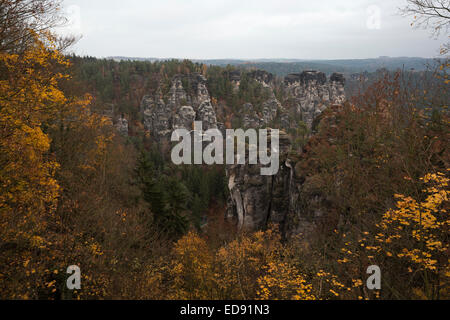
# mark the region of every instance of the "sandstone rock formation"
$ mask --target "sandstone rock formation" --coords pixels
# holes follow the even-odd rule
[[[273,74],[263,70],[255,70],[250,72],[249,71],[248,75],[250,78],[255,80],[267,88],[272,88],[273,86],[274,78]]]
[[[320,114],[322,113],[324,109],[333,104],[342,104],[345,100],[345,92],[344,90],[345,80],[342,74],[335,73],[331,76],[329,81],[324,73],[317,71],[305,71],[301,73],[291,74],[285,77],[285,92],[297,103],[297,113],[301,115],[302,120],[307,124],[308,128],[311,128],[313,120]]]
[[[196,112],[194,110],[192,106],[181,106],[177,111],[174,116],[173,119],[173,129],[186,129],[191,128],[192,130],[192,125],[195,120],[196,116]]]
[[[331,75],[329,81],[324,73],[317,71],[305,71],[301,73],[291,74],[285,77],[284,82],[284,90],[288,99],[294,102],[294,113],[290,112],[276,97],[274,93],[274,79],[272,75],[264,71],[253,71],[247,75],[262,84],[269,94],[270,98],[259,106],[254,106],[248,103],[244,105],[242,109],[243,117],[243,126],[246,128],[258,128],[273,125],[274,121],[283,129],[295,128],[298,124],[298,119],[301,119],[311,130],[314,119],[319,115],[328,107],[333,104],[342,104],[345,100],[345,90],[344,92],[345,79],[342,74],[335,73]],[[237,78],[236,73],[232,77]],[[237,86],[239,82],[235,82]],[[293,121],[295,117],[297,120]]]
[[[218,127],[215,110],[212,105],[210,96],[206,86],[206,81],[205,77],[197,73],[186,75],[177,75],[172,78],[170,90],[166,96],[163,95],[160,87],[154,96],[144,96],[141,103],[141,110],[143,117],[144,127],[156,141],[169,141],[173,130],[183,128],[189,130],[193,130],[193,121],[202,121],[204,130]]]
[[[258,128],[262,126],[263,124],[263,120],[258,114],[254,107],[251,103],[245,103],[242,108],[244,116],[243,121],[243,125],[245,129],[250,128]]]
[[[274,75],[266,71],[262,70],[254,70],[247,73],[247,77],[256,81],[260,83],[263,87],[268,88],[273,88],[275,78]],[[233,70],[228,73],[228,77],[232,84],[235,90],[238,90],[240,85],[241,79],[241,71],[239,70]]]
[[[273,176],[264,176],[260,175],[260,171],[261,165],[235,165],[227,167],[227,175],[229,179],[228,185],[230,192],[230,198],[227,216],[231,219],[235,219],[239,229],[250,230],[255,230],[263,228],[269,223],[273,222],[282,225],[288,215],[289,207],[289,193],[285,191],[288,190],[290,181],[290,170],[286,165],[287,154],[290,147],[290,142],[288,136],[282,131],[280,131],[280,169],[277,175]]]
[[[239,90],[240,83],[241,79],[241,73],[239,70],[235,70],[228,73],[228,78],[230,81],[233,87],[233,89],[235,92]]]
[[[308,233],[316,220],[323,216],[321,202],[326,200],[326,195],[314,194],[314,181],[307,177],[302,177],[297,168],[295,157],[289,157],[290,143],[288,136],[280,130],[280,170],[275,176],[260,176],[260,165],[237,165],[227,167],[227,173],[229,184],[230,196],[227,213],[229,218],[235,219],[239,228],[245,230],[256,230],[266,227],[270,222],[279,224],[284,235],[295,233]],[[285,90],[297,104],[296,111],[311,130],[313,122],[324,110],[331,105],[344,103],[345,99],[345,94],[344,90],[345,80],[342,74],[332,74],[328,82],[325,73],[314,71],[306,71],[302,73],[288,75],[284,80]],[[269,124],[278,116],[281,129],[291,128],[291,119],[286,109],[274,96],[264,103],[260,117],[253,106],[249,104],[243,105],[244,119],[244,126],[256,128]],[[307,193],[309,203],[317,202],[317,209],[304,212],[302,198]],[[309,208],[315,208],[312,204]]]
[[[227,210],[227,219],[235,221],[239,230],[254,231],[266,228],[271,222],[278,225],[283,236],[287,237],[300,234],[307,237],[311,234],[314,226],[326,213],[323,205],[327,200],[327,196],[319,193],[314,188],[315,182],[313,177],[304,177],[298,167],[299,161],[294,157],[290,156],[290,142],[288,136],[280,130],[280,167],[278,173],[273,176],[260,176],[260,165],[235,165],[227,167],[228,186],[230,193]],[[305,210],[304,197],[308,197],[308,211]]]
[[[267,125],[275,119],[278,111],[284,111],[283,107],[282,107],[280,102],[273,96],[272,98],[264,102],[262,106],[262,113],[264,124]]]
[[[261,165],[231,165],[226,167],[230,196],[228,200],[227,217],[235,220],[239,228],[246,230],[257,230],[265,227],[271,222],[280,224],[283,234],[307,232],[317,218],[324,214],[318,209],[313,212],[302,212],[302,195],[314,183],[299,174],[295,160],[289,154],[291,147],[289,136],[283,131],[295,127],[295,120],[302,119],[310,129],[324,109],[333,104],[341,104],[345,99],[344,87],[346,79],[340,74],[332,74],[329,81],[324,73],[316,71],[307,71],[286,76],[283,88],[295,106],[288,110],[274,95],[274,77],[267,72],[255,71],[247,75],[260,83],[269,94],[269,99],[257,106],[245,102],[240,113],[243,128],[254,128],[271,127],[280,129],[280,168],[275,176],[261,176]],[[194,73],[187,75],[177,75],[173,77],[168,93],[164,95],[161,87],[153,96],[146,96],[142,99],[141,108],[145,128],[157,142],[165,140],[169,141],[173,130],[183,128],[191,131],[194,121],[202,121],[203,129],[218,128],[225,132],[224,124],[218,122],[206,84],[206,79],[200,74]],[[242,74],[238,71],[231,71],[228,78],[238,90]],[[311,190],[310,201],[323,202],[323,196],[314,194]]]
[[[128,122],[125,118],[124,115],[121,115],[117,120],[115,126],[119,133],[123,136],[127,137],[128,135],[129,125],[128,127]]]

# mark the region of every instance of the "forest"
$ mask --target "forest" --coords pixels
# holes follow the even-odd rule
[[[0,0],[0,299],[80,300],[115,299],[190,300],[308,300],[450,299],[449,220],[450,171],[449,160],[449,53],[444,49],[434,68],[421,71],[404,70],[368,72],[357,79],[346,79],[345,101],[328,105],[309,124],[306,111],[299,112],[296,87],[279,75],[260,70],[258,66],[216,66],[188,60],[149,61],[104,59],[73,54],[68,50],[76,39],[56,35],[51,28],[64,21],[57,0]],[[272,179],[271,211],[295,199],[295,206],[279,224],[272,214],[262,227],[241,229],[236,222],[230,176],[236,169],[221,165],[174,165],[163,143],[155,133],[158,123],[145,112],[158,105],[193,106],[198,115],[195,99],[201,96],[202,80],[210,97],[209,102],[219,124],[226,128],[244,128],[254,114],[265,119],[275,100],[279,105],[272,116],[258,126],[284,130],[291,144],[284,157],[281,172],[292,172],[292,177],[277,184],[284,176]],[[366,285],[368,266],[377,265],[382,271],[381,290],[369,290]],[[81,268],[81,289],[71,290],[66,286],[67,266],[76,265]],[[261,185],[248,168],[244,181],[255,190]],[[183,88],[182,99],[173,100],[177,78]],[[327,80],[325,86],[340,88],[338,81]],[[122,119],[127,119],[125,132],[117,129]],[[145,96],[154,99],[149,106],[144,104]]]

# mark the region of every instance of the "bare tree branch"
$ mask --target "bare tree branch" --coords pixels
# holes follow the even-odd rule
[[[60,8],[61,0],[0,0],[0,52],[21,52],[33,41],[34,35],[41,36],[49,32],[54,28],[65,24],[68,21],[62,16]]]
[[[414,18],[412,25],[426,29],[430,29],[433,36],[437,37],[443,32],[447,33],[450,26],[450,0],[407,0],[408,5],[404,8],[401,9],[401,14],[405,16],[413,16]]]

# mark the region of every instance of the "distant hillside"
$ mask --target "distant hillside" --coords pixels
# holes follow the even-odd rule
[[[236,66],[252,67],[265,70],[271,73],[281,76],[304,70],[319,70],[328,74],[335,72],[340,72],[348,74],[364,72],[375,72],[376,70],[384,68],[391,71],[399,69],[422,71],[436,64],[435,60],[423,58],[397,57],[399,58],[381,57],[374,59],[357,59],[335,60],[309,60],[288,62],[266,61],[251,61],[231,63]],[[201,62],[221,65],[216,62],[204,61]]]
[[[191,60],[194,62],[220,66],[230,65],[264,70],[279,76],[284,76],[288,74],[306,70],[319,70],[327,74],[335,72],[339,72],[347,74],[358,73],[366,71],[371,72],[384,68],[391,71],[399,69],[422,71],[428,68],[436,65],[436,59],[411,57],[381,57],[370,59],[352,59],[330,60],[312,60],[290,59],[262,59],[250,60],[228,59],[219,59]],[[112,59],[117,60],[160,61],[169,60],[171,59],[143,58],[111,57]]]

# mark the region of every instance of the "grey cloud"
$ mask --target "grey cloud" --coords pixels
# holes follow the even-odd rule
[[[149,57],[208,58],[355,58],[377,57],[381,55],[424,56],[428,57],[436,56],[440,45],[445,41],[445,36],[437,40],[430,39],[429,33],[423,30],[414,30],[410,25],[410,19],[399,16],[397,8],[405,5],[406,0],[363,0],[359,1],[347,0],[336,1],[328,0],[319,1],[279,0],[166,0],[162,1],[134,0],[65,0],[65,6],[75,5],[79,7],[81,28],[72,30],[76,33],[81,33],[83,37],[75,48],[76,53],[100,56],[111,56],[115,55]],[[367,28],[367,8],[371,5],[376,5],[381,11],[381,28],[373,30]]]

